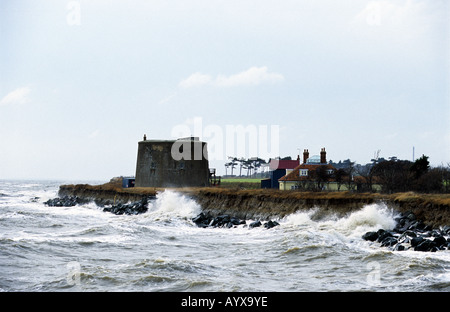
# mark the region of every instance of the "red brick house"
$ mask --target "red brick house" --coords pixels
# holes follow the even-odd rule
[[[296,167],[289,173],[279,179],[279,189],[282,190],[303,189],[325,190],[333,190],[335,182],[333,174],[336,168],[327,163],[325,148],[321,148],[320,156],[316,155],[310,157],[308,149],[305,149],[303,153],[303,162]]]

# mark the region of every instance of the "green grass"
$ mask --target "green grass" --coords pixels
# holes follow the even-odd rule
[[[260,183],[261,181],[261,179],[259,178],[224,178],[220,180],[222,181],[220,182],[225,183]]]
[[[241,189],[257,189],[261,187],[261,179],[259,178],[222,178],[221,181],[220,187],[222,188]]]

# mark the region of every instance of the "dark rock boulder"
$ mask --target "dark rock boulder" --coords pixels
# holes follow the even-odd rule
[[[418,246],[418,245],[424,241],[424,238],[420,236],[416,237],[415,237],[411,239],[411,246],[414,247]]]
[[[43,203],[51,207],[71,207],[82,203],[81,199],[76,196],[68,196],[66,195],[65,197],[59,198],[50,199]]]
[[[447,225],[442,228],[442,232],[447,235],[450,235],[450,225]]]
[[[268,222],[264,223],[264,227],[268,229],[272,228],[279,225],[279,223],[275,221],[269,220]]]
[[[371,231],[373,232],[368,232],[363,235],[362,238],[365,240],[372,241],[376,241],[378,237],[378,234],[379,233]]]
[[[192,219],[193,222],[197,224],[200,223],[202,223],[208,220],[208,218],[202,211],[200,214],[193,218]]]
[[[207,215],[205,215],[202,211],[200,214],[193,218],[192,219],[193,222],[199,227],[205,228],[209,226],[210,222],[214,219]]]
[[[395,217],[396,224],[391,232],[384,229],[380,229],[376,232],[368,232],[362,235],[362,239],[374,242],[375,241],[379,242],[382,247],[390,247],[394,246],[393,250],[399,251],[409,249],[409,246],[405,247],[404,244],[409,244],[416,251],[429,251],[434,252],[439,250],[450,249],[450,226],[445,226],[439,229],[434,229],[429,225],[425,225],[422,220],[418,219],[416,215],[410,210]]]
[[[435,242],[427,239],[424,239],[422,242],[417,245],[414,249],[416,251],[430,251],[434,252],[438,250],[437,245]]]
[[[251,228],[258,227],[262,225],[262,223],[258,220],[259,221],[255,221],[249,224],[250,229]]]
[[[228,215],[220,215],[215,218],[213,224],[211,225],[218,227],[228,226],[228,222],[229,224],[231,221],[231,217]]]
[[[413,212],[409,212],[406,216],[406,218],[410,220],[411,221],[415,221],[417,219],[414,213]]]
[[[414,238],[412,237],[417,237],[417,235],[414,231],[408,230],[403,233],[408,236]]]
[[[225,215],[220,215],[216,217],[212,217],[208,215],[206,215],[202,212],[191,220],[199,227],[223,227],[228,228],[235,227],[241,225],[246,225],[246,221],[237,217],[233,216]],[[265,228],[269,229],[274,227],[280,225],[277,221],[270,220],[264,223]],[[249,224],[249,228],[253,228],[262,226],[262,222],[258,220],[253,222]]]
[[[239,225],[246,224],[246,221],[235,217],[231,217],[230,222],[234,225]]]
[[[224,227],[229,228],[240,225],[245,224],[247,222],[236,217],[232,217],[228,215],[220,215],[216,217],[214,217],[207,215],[202,212],[200,214],[193,218],[192,219],[193,222],[199,227],[205,228],[208,227]]]
[[[381,246],[383,247],[387,247],[394,246],[398,243],[397,239],[391,236],[386,237],[383,241],[382,239]]]
[[[444,236],[440,235],[442,236],[438,236],[434,238],[433,242],[436,243],[436,244],[439,248],[444,247],[444,244],[446,247],[447,241]]]
[[[424,226],[422,230],[425,231],[431,231],[432,229],[431,225],[427,225],[425,226]]]
[[[117,215],[135,215],[147,212],[148,208],[148,202],[147,198],[144,198],[140,201],[134,202],[126,204],[123,204],[119,203],[118,205],[114,205],[110,207],[106,207],[102,210],[105,212],[110,212]]]
[[[377,232],[378,236],[377,241],[381,243],[382,242],[387,238],[389,237],[393,237],[393,236],[390,232],[383,229],[379,229]]]

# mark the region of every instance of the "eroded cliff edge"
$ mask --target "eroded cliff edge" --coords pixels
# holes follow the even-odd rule
[[[368,204],[379,203],[385,204],[400,212],[411,211],[426,224],[435,227],[450,225],[450,194],[423,194],[409,193],[384,194],[337,192],[306,192],[270,190],[266,189],[246,190],[213,188],[178,188],[170,190],[179,192],[196,200],[201,206],[203,211],[213,215],[228,214],[244,219],[260,219],[267,220],[275,218],[280,218],[300,210],[307,210],[313,208],[318,208],[315,217],[319,218],[328,214],[336,214],[342,216],[359,209]],[[100,205],[138,201],[145,197],[154,196],[165,189],[147,188],[123,188],[112,184],[108,183],[103,185],[90,185],[86,184],[70,185],[60,185],[59,196],[76,196],[86,201],[93,201]]]

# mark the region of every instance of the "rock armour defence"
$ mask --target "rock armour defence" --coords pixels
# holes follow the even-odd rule
[[[400,251],[411,249],[418,251],[426,251],[435,252],[439,250],[450,250],[450,226],[446,226],[434,229],[429,225],[425,225],[422,220],[418,220],[415,214],[411,211],[407,211],[396,218],[396,225],[392,231],[381,229],[377,231],[371,231],[366,233],[361,237],[365,240],[379,243],[383,247],[388,247],[393,250]]]

